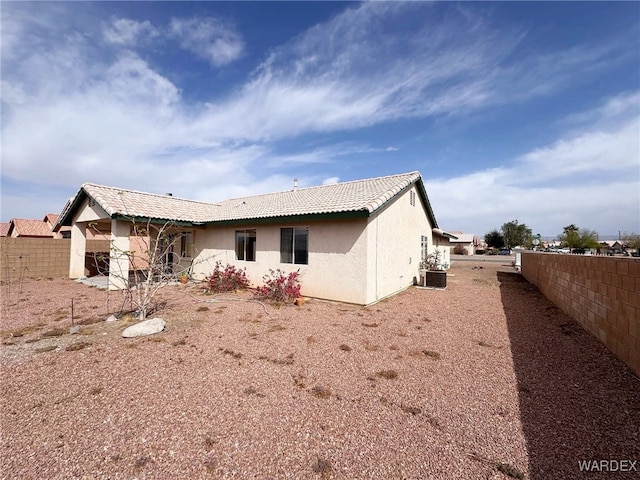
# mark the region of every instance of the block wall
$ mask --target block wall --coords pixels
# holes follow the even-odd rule
[[[0,281],[6,282],[24,279],[68,278],[70,257],[70,239],[36,238],[19,238],[0,237]],[[104,251],[108,253],[110,244],[108,240],[87,240],[87,253]]]
[[[572,255],[561,255],[548,253],[524,252],[522,256],[522,273],[527,280],[534,285],[552,302],[605,344],[615,355],[629,366],[636,374],[640,376],[640,258]]]

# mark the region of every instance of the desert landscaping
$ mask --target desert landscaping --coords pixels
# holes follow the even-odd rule
[[[135,322],[130,314],[106,323],[108,315],[128,310],[121,294],[98,289],[69,280],[28,280],[3,283],[1,320],[0,479],[260,478],[413,479],[546,479],[605,478],[606,474],[580,472],[580,460],[640,460],[640,380],[597,341],[527,283],[509,264],[471,261],[452,265],[445,290],[413,288],[368,307],[309,299],[299,306],[255,302],[250,293],[206,295],[196,282],[163,288],[154,315],[166,320],[165,331],[148,337],[122,338],[122,330]],[[616,478],[637,478],[637,471],[617,473]]]

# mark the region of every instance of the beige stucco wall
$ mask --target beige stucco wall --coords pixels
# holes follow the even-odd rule
[[[94,222],[100,220],[110,219],[110,216],[98,205],[93,202],[89,202],[89,199],[84,199],[83,204],[79,207],[77,216],[73,220],[73,222]]]
[[[453,247],[448,238],[437,235],[432,235],[433,245],[431,242],[429,250],[431,254],[436,249],[440,250],[441,254],[441,263],[447,265],[447,270],[451,264],[451,252]]]
[[[421,258],[421,235],[427,236],[430,252],[435,248],[430,224],[418,195],[413,206],[410,201],[410,191],[408,190],[385,208],[369,218],[359,218],[347,220],[269,225],[244,225],[240,227],[209,227],[196,235],[196,249],[201,253],[194,259],[193,276],[199,280],[212,272],[216,261],[244,268],[253,285],[261,285],[263,276],[271,269],[279,268],[287,272],[301,270],[302,295],[359,304],[370,304],[400,291],[413,284],[414,277],[418,277]],[[305,226],[309,227],[309,265],[280,264],[280,227]],[[256,262],[237,261],[235,257],[235,230],[256,228]]]
[[[224,266],[228,263],[245,269],[248,277],[254,286],[262,284],[263,276],[269,273],[270,269],[280,269],[286,272],[300,270],[301,276],[302,295],[362,304],[366,302],[366,238],[364,231],[367,223],[365,218],[349,220],[325,222],[304,222],[292,224],[262,225],[248,225],[240,227],[210,227],[203,231],[199,231],[196,237],[196,248],[200,253],[193,261],[193,277],[200,279],[211,273],[217,261],[221,261]],[[293,226],[309,227],[309,252],[308,265],[280,264],[280,228]],[[235,230],[256,228],[256,262],[235,260]]]
[[[79,209],[78,212],[73,219],[71,233],[71,247],[69,265],[69,278],[78,278],[83,276],[88,272],[85,267],[86,243],[88,238],[96,238],[90,233],[94,228],[90,226],[91,222],[95,222],[109,218],[108,214],[100,207],[93,203],[89,203],[88,199],[85,199]]]
[[[429,252],[433,251],[434,247],[432,228],[428,221],[424,207],[416,194],[415,205],[411,205],[410,198],[412,192],[416,193],[415,187],[402,194],[398,199],[376,214],[370,217],[367,231],[369,254],[367,261],[368,281],[366,304],[373,303],[400,291],[413,284],[415,278],[419,277],[419,265],[421,261],[421,236],[426,236],[428,240]]]

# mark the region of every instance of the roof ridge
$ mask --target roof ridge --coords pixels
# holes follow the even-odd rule
[[[125,191],[129,193],[133,193],[143,195],[157,197],[165,199],[171,199],[184,201],[192,203],[197,203],[212,206],[218,203],[207,202],[200,200],[195,200],[171,195],[148,192],[126,188],[97,184],[88,182],[82,184],[82,189],[85,189],[86,186],[98,187],[99,188],[105,188],[114,191]]]
[[[223,200],[220,203],[232,202],[252,198],[257,198],[281,194],[288,193],[312,190],[315,189],[320,189],[340,185],[346,185],[364,182],[372,182],[378,180],[396,177],[406,176],[410,176],[415,174],[420,175],[419,171],[415,170],[410,172],[367,178],[334,183],[323,185],[316,185],[305,187],[299,187],[296,189],[284,190],[275,192],[271,192],[255,195],[250,195],[241,197],[237,197]]]

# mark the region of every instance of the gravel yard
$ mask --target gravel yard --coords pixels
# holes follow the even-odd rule
[[[580,460],[636,460],[636,471],[617,473],[614,478],[638,478],[640,467],[640,381],[602,345],[551,304],[510,267],[494,263],[453,263],[446,290],[411,289],[368,308],[311,299],[300,307],[289,305],[278,307],[251,302],[249,294],[226,296],[227,300],[201,294],[195,284],[172,286],[162,290],[159,316],[167,321],[166,331],[146,338],[124,339],[120,335],[131,318],[109,323],[101,321],[122,306],[121,296],[66,280],[44,280],[2,285],[1,404],[1,479],[255,478],[335,479],[592,479],[607,478],[612,474],[580,472]],[[78,334],[70,335],[72,297],[75,324],[81,324]]]

